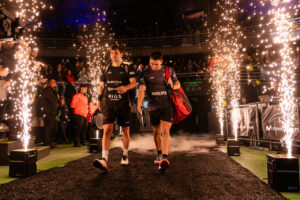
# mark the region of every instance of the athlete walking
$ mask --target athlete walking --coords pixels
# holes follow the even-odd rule
[[[130,100],[129,96],[128,91],[136,88],[136,81],[135,74],[132,68],[124,64],[122,60],[123,54],[121,49],[118,45],[114,45],[110,47],[110,56],[112,63],[111,65],[105,66],[102,69],[100,80],[101,80],[99,90],[98,102],[98,106],[99,110],[103,112],[103,127],[102,150],[102,158],[94,160],[94,166],[103,170],[108,170],[108,158],[109,150],[111,139],[111,135],[113,131],[114,123],[117,118],[118,125],[122,127],[123,136],[123,155],[121,161],[122,165],[129,165],[128,152],[130,137],[130,132],[129,128],[130,122]]]
[[[150,57],[150,68],[144,71],[141,79],[140,80],[140,84],[138,96],[138,111],[141,115],[141,109],[145,94],[146,90],[149,100],[149,108],[150,118],[152,126],[154,133],[154,139],[157,151],[157,158],[153,163],[159,165],[158,169],[162,172],[169,168],[170,164],[168,160],[168,156],[170,144],[170,129],[172,125],[174,113],[173,106],[172,102],[168,94],[168,86],[176,90],[180,88],[180,83],[177,78],[175,72],[172,68],[169,68],[170,78],[166,81],[166,68],[162,65],[163,59],[161,52],[153,52]]]

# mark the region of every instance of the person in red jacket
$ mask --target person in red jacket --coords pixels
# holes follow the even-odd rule
[[[68,83],[73,84],[71,85],[75,85],[75,76],[73,75],[71,70],[69,69],[67,72],[66,78]]]
[[[71,106],[74,110],[75,130],[74,147],[79,147],[86,144],[87,121],[88,111],[88,99],[85,95],[87,92],[87,85],[83,84],[82,84],[79,89],[80,92],[74,95],[72,99]]]

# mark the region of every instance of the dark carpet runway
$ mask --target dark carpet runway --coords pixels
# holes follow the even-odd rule
[[[94,158],[98,158],[101,154],[95,154],[77,161],[72,162],[65,166],[47,171],[28,178],[19,180],[0,186],[0,199],[47,199],[51,200],[58,199],[147,199],[180,199],[227,200],[273,200],[286,199],[273,190],[259,179],[221,152],[213,150],[203,153],[172,153],[169,157],[171,168],[163,174],[159,174],[156,166],[153,165],[154,153],[149,155],[130,152],[130,167],[124,167],[120,166],[120,162],[122,151],[118,148],[113,148],[110,153],[110,163],[111,168],[108,173],[104,173],[93,167],[92,162]]]

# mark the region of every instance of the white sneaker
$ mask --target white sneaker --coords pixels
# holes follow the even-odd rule
[[[129,161],[128,156],[124,156],[124,154],[121,160],[121,165],[126,166],[130,165],[129,164]]]
[[[162,154],[158,154],[156,159],[154,161],[154,165],[159,165],[162,159]]]

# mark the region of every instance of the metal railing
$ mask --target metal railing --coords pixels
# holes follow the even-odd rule
[[[195,34],[194,35],[190,35],[168,36],[163,37],[141,38],[134,38],[118,39],[118,42],[122,44],[126,44],[127,49],[128,48],[138,48],[136,47],[145,48],[159,47],[178,46],[188,46],[202,44],[206,42],[207,40],[207,34]],[[38,38],[39,44],[42,47],[46,48],[67,49],[76,49],[73,44],[79,45],[80,43],[79,39],[75,38],[67,39],[69,38]],[[109,43],[109,40],[103,40],[103,44]]]
[[[208,33],[202,33],[198,34],[185,35],[169,36],[155,37],[147,38],[128,38],[124,39],[118,38],[117,40],[121,43],[126,44],[128,48],[138,48],[136,47],[148,48],[166,46],[180,46],[199,45],[204,44],[208,41],[209,35]],[[49,38],[45,37],[43,38],[39,38],[40,45],[45,48],[58,48],[56,49],[64,48],[75,49],[72,44],[79,44],[78,38]],[[259,26],[257,25],[250,26],[244,27],[242,29],[245,35],[256,35],[259,28]],[[292,20],[295,25],[300,25],[300,18],[296,18]],[[276,26],[272,25],[268,26],[272,28]],[[103,43],[110,42],[104,40]]]

